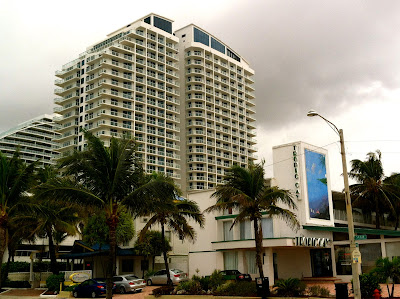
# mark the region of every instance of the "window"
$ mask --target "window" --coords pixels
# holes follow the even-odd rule
[[[123,272],[127,273],[125,272],[132,273],[134,270],[134,260],[132,259],[123,259],[122,262],[122,272]]]
[[[257,274],[258,272],[258,270],[256,264],[256,252],[254,251],[246,251],[246,260],[248,272],[250,274]]]
[[[200,30],[196,28],[194,28],[194,42],[199,42],[207,46],[209,46],[209,35]]]
[[[234,251],[230,252],[225,252],[223,253],[224,261],[224,270],[234,270],[238,268],[238,253]]]
[[[166,20],[160,18],[156,16],[154,16],[154,26],[158,28],[171,34],[172,34],[172,23]]]
[[[220,52],[225,54],[225,47],[224,45],[213,38],[211,38],[211,47],[216,50]]]
[[[240,222],[240,238],[241,240],[250,239],[252,238],[251,229],[251,221],[247,220],[246,221]]]
[[[273,223],[272,218],[262,218],[261,224],[262,226],[263,234],[263,238],[273,238]]]
[[[223,227],[224,241],[229,241],[233,240],[233,230],[231,230],[232,222],[233,221],[227,221],[223,222]]]

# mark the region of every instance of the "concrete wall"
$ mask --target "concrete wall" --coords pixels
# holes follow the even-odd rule
[[[312,275],[311,265],[310,248],[301,248],[297,247],[295,248],[285,248],[273,249],[277,256],[278,279],[294,278],[311,277]]]

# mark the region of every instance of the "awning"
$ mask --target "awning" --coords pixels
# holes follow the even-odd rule
[[[362,234],[379,235],[392,236],[396,237],[400,237],[400,231],[392,230],[375,229],[365,228],[355,228],[354,230],[356,234]],[[303,228],[309,230],[324,231],[339,232],[348,233],[348,227],[335,227],[321,226],[307,225],[303,225]]]

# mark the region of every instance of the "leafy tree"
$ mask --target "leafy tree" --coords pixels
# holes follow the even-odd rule
[[[378,278],[381,283],[387,283],[389,278],[390,279],[392,280],[392,286],[391,293],[389,289],[389,285],[387,285],[387,287],[389,298],[393,298],[394,294],[395,283],[399,283],[400,281],[400,258],[394,256],[392,260],[391,260],[387,257],[383,258],[379,258],[376,262],[376,268],[373,269],[372,273],[376,274]]]
[[[87,223],[84,227],[83,232],[83,241],[90,245],[99,244],[100,246],[105,244],[109,244],[109,228],[106,222],[106,215],[104,211],[100,211],[100,212],[93,215],[88,219]],[[120,215],[116,230],[116,236],[117,244],[122,244],[129,241],[133,238],[135,233],[132,215],[130,215],[122,206],[121,208]]]
[[[161,232],[157,231],[147,231],[142,239],[137,239],[135,244],[135,248],[140,254],[144,256],[146,261],[148,261],[148,258],[151,257],[153,258],[152,263],[152,268],[154,271],[154,264],[155,256],[161,255],[164,251],[168,251],[172,250],[172,249],[168,240],[164,240],[164,244],[163,241]],[[143,277],[144,275],[144,268],[143,270]]]
[[[385,211],[395,213],[395,207],[399,200],[399,188],[391,184],[390,181],[385,181],[385,178],[381,158],[381,153],[378,149],[375,153],[371,152],[367,154],[367,159],[363,161],[357,159],[351,161],[351,169],[349,173],[350,178],[352,178],[358,182],[350,186],[351,195],[354,197],[353,206],[362,208],[364,212],[370,212],[374,211],[376,214],[376,228],[379,229],[381,225],[380,220]]]
[[[27,190],[29,190],[33,182],[34,172],[36,163],[27,164],[22,161],[19,156],[19,151],[17,150],[10,159],[0,152],[0,261],[2,261],[4,253],[8,243],[8,230],[11,219],[17,214],[18,210],[24,209],[24,203],[27,197]],[[1,278],[0,281],[0,290],[2,286]],[[1,272],[1,267],[0,270],[0,277],[2,277]]]
[[[112,298],[112,277],[115,272],[115,257],[117,241],[116,231],[121,215],[121,205],[134,212],[144,205],[152,202],[153,198],[161,198],[169,197],[175,193],[175,186],[169,182],[154,177],[149,179],[144,173],[139,160],[136,156],[136,148],[134,140],[111,138],[110,146],[106,147],[100,139],[88,132],[84,132],[87,148],[80,152],[76,151],[71,155],[60,159],[60,170],[65,177],[54,179],[47,183],[40,186],[38,195],[56,199],[62,202],[72,202],[77,203],[84,207],[93,207],[104,211],[106,216],[106,223],[109,229],[110,250],[108,255],[106,275],[107,279],[107,299]]]
[[[162,244],[165,244],[165,227],[169,228],[171,232],[177,234],[183,239],[188,238],[186,239],[195,240],[195,232],[192,226],[187,221],[191,220],[203,227],[204,223],[204,218],[196,202],[185,199],[177,199],[176,195],[165,198],[156,198],[149,209],[143,209],[141,213],[146,214],[151,213],[151,217],[139,234],[139,239],[143,240],[146,234],[153,226],[157,225],[161,226]],[[167,273],[167,282],[170,286],[172,282],[170,276],[169,267],[167,257],[167,247],[163,246],[163,254],[165,266]],[[169,181],[172,185],[173,183],[172,179],[163,176],[159,174],[153,174],[153,177],[163,180]]]
[[[236,165],[232,166],[225,177],[225,184],[219,185],[213,195],[217,200],[216,204],[206,209],[206,213],[215,211],[222,212],[228,209],[237,209],[238,213],[231,227],[247,219],[253,222],[256,252],[256,262],[261,277],[264,277],[261,254],[263,236],[261,223],[263,212],[267,212],[271,217],[278,217],[283,219],[294,229],[299,228],[299,223],[294,212],[281,206],[286,206],[293,210],[297,208],[289,191],[281,189],[277,187],[269,187],[264,177],[264,162],[257,164],[250,164],[248,168],[244,168]]]

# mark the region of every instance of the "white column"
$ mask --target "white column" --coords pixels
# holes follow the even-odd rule
[[[263,266],[264,276],[269,278],[269,280],[270,286],[274,284],[274,278],[273,259],[273,252],[272,248],[265,248],[264,251],[264,257],[262,257],[263,261]]]

